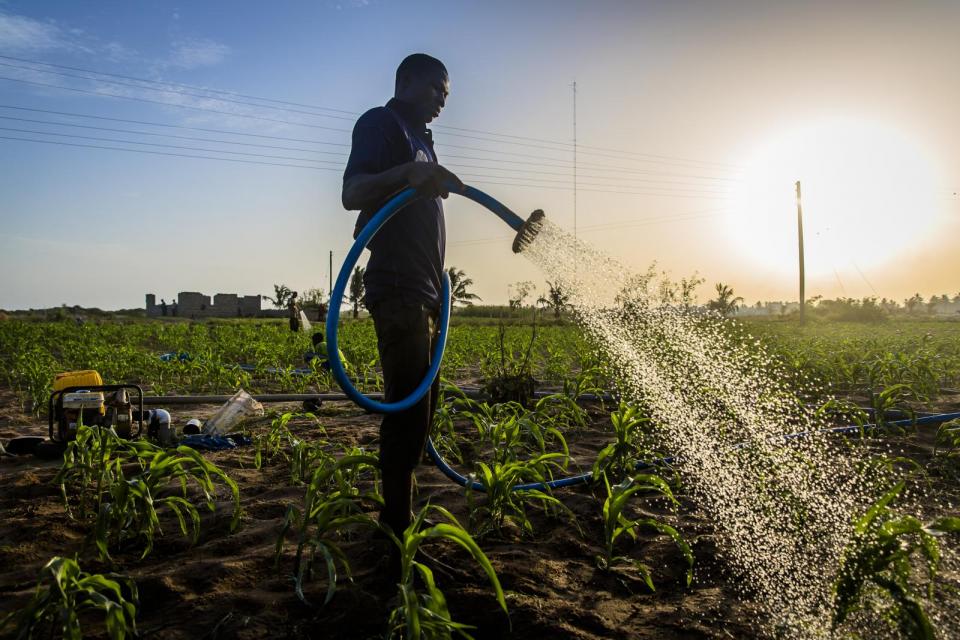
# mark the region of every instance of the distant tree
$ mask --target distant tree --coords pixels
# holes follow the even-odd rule
[[[321,288],[310,288],[303,292],[298,296],[304,306],[318,306],[324,303],[326,298],[325,295],[325,291]]]
[[[483,300],[478,295],[468,291],[468,288],[474,284],[473,280],[466,276],[464,271],[452,266],[447,269],[448,276],[450,283],[452,304],[462,303],[468,306],[472,305],[474,300]]]
[[[363,280],[365,268],[360,266],[356,266],[351,277],[349,289],[348,299],[352,306],[352,313],[355,320],[359,315],[359,306],[363,301],[365,294],[365,286]]]
[[[696,271],[690,277],[681,279],[680,284],[680,301],[684,309],[688,309],[695,303],[695,292],[698,287],[705,282],[705,278],[700,278]]]
[[[521,309],[525,301],[536,287],[532,281],[521,281],[509,286],[513,290],[513,294],[508,301],[511,309]]]
[[[559,283],[556,285],[547,280],[549,290],[546,296],[541,295],[536,302],[542,306],[553,310],[555,319],[560,319],[562,311],[568,306],[570,295]]]
[[[904,305],[908,313],[912,313],[919,307],[924,304],[924,299],[918,292],[911,297],[904,301]]]
[[[708,302],[708,308],[719,312],[721,315],[726,316],[736,311],[739,305],[743,301],[743,297],[734,297],[734,290],[729,286],[722,283],[718,283],[714,286],[717,293],[717,298]]]
[[[280,309],[286,308],[292,293],[292,290],[284,284],[274,284],[274,290],[275,292],[274,297],[263,295],[263,298],[272,302],[275,308]]]

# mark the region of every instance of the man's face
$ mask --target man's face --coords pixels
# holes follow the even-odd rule
[[[410,75],[403,79],[398,93],[396,97],[416,107],[422,120],[427,124],[439,115],[445,104],[446,99],[449,94],[450,83],[446,72],[440,69],[423,73]]]

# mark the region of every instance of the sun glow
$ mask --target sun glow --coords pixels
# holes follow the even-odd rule
[[[727,228],[736,247],[752,262],[775,271],[796,273],[798,251],[795,182],[801,181],[806,272],[815,277],[855,263],[858,269],[884,264],[936,229],[939,212],[936,172],[917,144],[898,130],[880,123],[849,119],[832,119],[805,126],[767,139],[751,153],[735,191]]]

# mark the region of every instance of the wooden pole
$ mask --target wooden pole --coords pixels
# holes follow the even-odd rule
[[[799,269],[799,295],[800,301],[799,316],[801,325],[805,322],[805,282],[804,249],[803,224],[802,217],[801,194],[801,185],[800,181],[796,181],[795,185],[796,189],[797,211],[798,237]]]

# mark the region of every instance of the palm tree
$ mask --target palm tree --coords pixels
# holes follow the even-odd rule
[[[717,294],[717,298],[708,302],[708,308],[712,310],[718,311],[721,315],[726,316],[734,312],[738,309],[739,304],[743,302],[743,297],[734,297],[734,292],[731,286],[721,283],[717,283],[715,287]]]
[[[363,278],[365,272],[365,268],[360,266],[356,266],[350,280],[348,299],[352,306],[353,319],[358,318],[359,312],[359,306],[363,301],[365,294],[365,288]]]
[[[538,304],[552,309],[556,319],[560,320],[561,313],[567,306],[569,301],[570,295],[559,283],[555,285],[547,280],[549,288],[548,296],[540,296],[537,301]]]
[[[483,300],[479,296],[468,291],[467,288],[473,285],[473,280],[467,277],[464,271],[452,266],[448,268],[447,272],[450,283],[451,297],[452,304],[462,303],[469,306],[472,305],[474,300]]]
[[[274,284],[275,296],[273,297],[263,295],[262,298],[271,301],[277,309],[282,309],[286,307],[292,292],[285,284]]]

